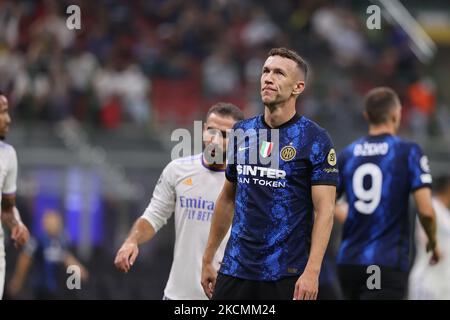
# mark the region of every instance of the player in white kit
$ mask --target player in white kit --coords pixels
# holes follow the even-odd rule
[[[177,300],[206,300],[207,298],[201,286],[201,272],[202,258],[208,237],[212,215],[214,211],[215,202],[222,188],[225,178],[227,138],[226,134],[236,122],[244,118],[242,111],[234,105],[226,103],[219,103],[209,108],[203,130],[204,153],[171,161],[164,169],[155,189],[149,205],[140,218],[136,221],[127,238],[117,253],[115,264],[118,269],[127,273],[137,258],[139,245],[153,238],[156,232],[164,225],[174,212],[175,236],[174,256],[169,278],[164,291],[164,299]],[[223,255],[227,239],[226,237],[221,245],[216,261],[217,267]],[[220,163],[214,163],[214,158],[220,158]]]
[[[429,265],[429,255],[425,250],[426,237],[420,228],[416,228],[416,246],[417,250],[414,265],[411,271],[409,279],[409,299],[416,300],[450,300],[450,176],[443,176],[435,179],[434,188],[433,206],[435,210],[437,222],[437,240],[440,245],[441,257],[439,264],[433,265]]]
[[[29,232],[21,220],[15,204],[15,199],[17,172],[17,158],[16,153],[13,147],[3,142],[8,131],[11,120],[9,113],[8,100],[4,94],[0,91],[0,198],[1,208],[0,231],[0,299],[2,299],[5,279],[5,271],[6,267],[5,258],[4,237],[3,226],[7,227],[11,232],[11,237],[17,248],[23,245],[29,240]]]

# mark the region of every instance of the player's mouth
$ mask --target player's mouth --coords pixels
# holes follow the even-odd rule
[[[274,92],[278,91],[276,89],[269,87],[264,87],[262,90],[262,92],[272,91]]]

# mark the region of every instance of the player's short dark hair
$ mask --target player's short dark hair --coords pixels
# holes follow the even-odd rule
[[[395,108],[400,105],[400,100],[398,96],[395,91],[390,88],[386,87],[378,87],[369,91],[366,95],[364,99],[364,107],[367,114],[369,123],[377,125],[384,123],[388,120],[389,113]]]
[[[306,79],[308,71],[308,66],[305,60],[296,52],[292,50],[282,47],[278,48],[273,48],[269,51],[268,56],[280,56],[295,61],[299,69],[303,72],[306,81]]]
[[[219,102],[215,104],[208,110],[206,117],[206,121],[212,113],[225,117],[230,117],[237,121],[240,121],[244,119],[244,114],[242,110],[233,104],[225,102]]]
[[[450,187],[450,176],[448,175],[443,175],[434,179],[433,186],[433,188],[434,192],[438,194],[446,192]]]

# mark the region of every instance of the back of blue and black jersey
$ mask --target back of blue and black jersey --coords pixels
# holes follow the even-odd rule
[[[375,136],[367,136],[356,141],[343,150],[338,157],[339,161],[339,177],[338,194],[345,193],[349,204],[348,216],[344,226],[343,239],[338,258],[338,263],[348,265],[377,265],[396,268],[402,270],[407,270],[409,266],[409,254],[410,240],[409,197],[410,193],[422,187],[429,187],[431,183],[431,176],[429,172],[428,161],[417,144],[405,141],[398,137],[387,134]]]

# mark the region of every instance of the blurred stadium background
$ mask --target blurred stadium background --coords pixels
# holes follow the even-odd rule
[[[305,92],[300,99],[297,110],[318,122],[329,131],[338,149],[365,132],[366,127],[361,115],[361,98],[372,86],[385,85],[393,87],[402,97],[404,116],[401,134],[421,143],[430,159],[433,175],[448,172],[450,160],[450,3],[446,0],[407,0],[401,1],[431,39],[427,46],[417,47],[422,38],[409,37],[404,27],[386,13],[381,1],[347,0],[335,1],[313,0],[260,1],[252,0],[180,0],[18,1],[0,0],[0,89],[9,95],[13,124],[7,140],[16,147],[19,159],[18,206],[25,221],[35,236],[42,232],[40,220],[45,209],[56,209],[64,218],[65,230],[74,253],[88,268],[91,277],[81,290],[61,291],[60,298],[111,299],[161,299],[170,268],[173,245],[173,227],[170,222],[151,243],[142,247],[138,261],[130,274],[123,275],[114,269],[113,259],[130,226],[146,207],[161,171],[170,159],[172,129],[183,127],[192,130],[194,120],[202,120],[205,112],[212,103],[219,101],[234,102],[249,116],[263,111],[259,95],[259,79],[261,67],[270,47],[285,46],[297,50],[309,62],[312,72]],[[366,28],[367,6],[379,3],[383,13],[380,31]],[[81,30],[68,30],[66,8],[73,3],[81,7]],[[14,267],[17,254],[10,242],[7,247],[7,283]],[[18,298],[34,299],[30,279]],[[330,262],[338,244],[339,230],[337,225],[329,253]],[[65,285],[66,273],[61,269],[61,284]]]

